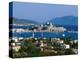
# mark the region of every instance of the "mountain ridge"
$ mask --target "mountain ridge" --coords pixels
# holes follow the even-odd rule
[[[78,17],[72,16],[62,16],[64,17],[60,17],[53,19],[52,19],[47,22],[52,22],[53,24],[66,25],[78,25]]]
[[[14,18],[11,19],[10,17],[10,21],[13,19],[13,23],[25,24],[29,23],[34,24],[46,24],[47,22],[51,22],[52,24],[61,25],[78,25],[78,17],[72,16],[62,16],[64,17],[60,17],[54,18],[45,22],[46,23],[42,23],[34,21],[27,19],[21,19],[12,17]]]

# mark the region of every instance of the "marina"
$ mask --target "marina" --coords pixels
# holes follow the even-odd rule
[[[25,25],[25,26],[20,24],[16,24],[12,25],[13,29],[10,29],[10,34],[14,34],[11,36],[19,38],[19,37],[28,38],[32,38],[30,37],[37,38],[63,38],[63,34],[65,34],[65,37],[70,36],[73,40],[77,40],[78,39],[77,35],[78,37],[78,33],[75,29],[75,31],[71,31],[66,28],[67,27],[63,27],[57,26],[59,27],[54,26],[53,24],[48,22],[47,24],[43,25],[44,24],[38,25],[32,25],[34,24],[29,25]],[[19,25],[20,25],[20,26],[19,27]],[[69,28],[70,28],[70,27],[69,26]],[[74,29],[74,28],[73,27],[73,29]]]

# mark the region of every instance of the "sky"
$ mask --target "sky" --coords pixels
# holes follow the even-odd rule
[[[66,16],[77,16],[78,14],[78,7],[75,5],[66,5],[54,4],[50,4],[36,3],[22,2],[13,2],[13,17],[21,19],[28,19],[34,21],[41,22],[41,23],[45,22],[54,18]]]

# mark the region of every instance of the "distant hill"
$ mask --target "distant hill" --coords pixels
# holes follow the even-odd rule
[[[53,24],[66,25],[78,25],[78,17],[70,16],[63,16],[65,17],[60,17],[53,19],[52,19],[47,22],[52,22]]]
[[[27,19],[22,19],[14,18],[10,18],[10,21],[14,20],[13,21],[13,23],[20,24],[40,24],[38,22]]]
[[[70,16],[65,16],[63,17],[58,17],[54,19],[54,18],[45,22],[45,23],[43,23],[44,25],[46,23],[49,22],[53,23],[55,25],[78,25],[78,17]],[[10,20],[11,23],[13,19],[13,23],[26,24],[30,23],[31,24],[42,24],[40,22],[33,21],[28,19],[23,19],[13,18],[8,19]]]

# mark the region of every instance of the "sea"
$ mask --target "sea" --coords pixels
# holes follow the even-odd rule
[[[70,36],[72,40],[78,40],[78,27],[76,26],[71,27],[73,26],[65,26],[63,27],[67,29],[67,31],[63,32],[19,32],[21,33],[16,32],[12,33],[10,31],[10,34],[12,34],[12,38],[13,37],[15,37],[20,38],[18,37],[28,38],[32,37],[37,38],[64,38]],[[28,28],[32,28],[32,26],[13,26],[13,28],[24,28],[22,29]],[[73,32],[67,32],[71,30]],[[64,35],[64,36],[63,37],[63,35]],[[11,35],[10,35],[10,36],[11,36]]]

